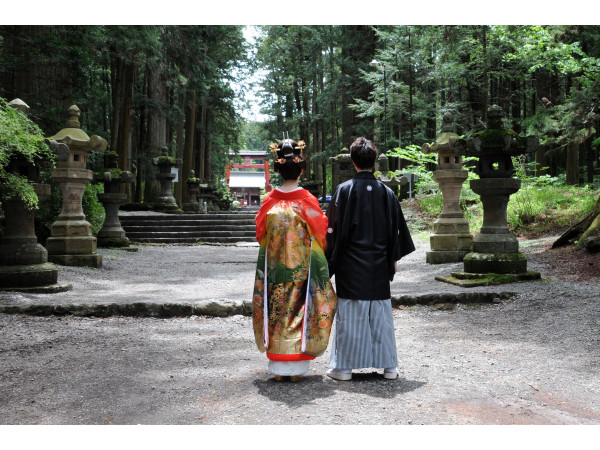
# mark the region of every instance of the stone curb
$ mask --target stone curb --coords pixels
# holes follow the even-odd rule
[[[60,316],[71,315],[79,317],[100,317],[119,316],[164,318],[198,316],[223,317],[238,315],[251,316],[251,302],[237,302],[229,300],[213,300],[193,303],[158,303],[140,302],[128,304],[111,303],[107,304],[80,304],[52,305],[44,304],[21,306],[0,306],[0,313],[9,314],[23,314],[37,316],[47,316],[56,315]],[[428,294],[413,296],[405,295],[392,297],[392,306],[396,308],[400,306],[452,304],[459,303],[465,304],[496,303],[510,298],[515,294],[510,292],[492,293],[475,293],[441,294]]]
[[[484,303],[494,303],[512,298],[517,293],[511,292],[467,292],[463,293],[436,293],[411,296],[410,295],[392,296],[392,307],[405,306],[410,306],[419,304],[424,305],[429,305],[451,303],[473,304]]]

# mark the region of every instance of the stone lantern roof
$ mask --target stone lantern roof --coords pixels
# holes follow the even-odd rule
[[[494,105],[487,110],[487,126],[485,130],[474,133],[465,139],[459,139],[455,144],[461,153],[470,156],[476,156],[480,159],[475,170],[481,178],[510,178],[515,173],[511,157],[533,152],[537,150],[539,143],[538,137],[532,136],[525,136],[517,134],[514,130],[504,128],[502,122],[503,111],[500,106]]]
[[[443,117],[443,124],[442,133],[437,138],[433,145],[424,144],[422,150],[425,153],[449,153],[458,155],[459,153],[454,144],[459,138],[459,135],[454,132],[453,117],[450,112],[446,112]]]
[[[454,144],[460,139],[459,135],[454,132],[453,117],[450,112],[446,112],[443,117],[443,123],[444,123],[441,134],[437,137],[436,141],[431,145],[427,143],[423,145],[422,150],[425,154],[434,153],[438,153],[438,164],[441,169],[462,169],[462,159],[460,147]]]
[[[18,98],[17,98],[8,103],[11,107],[12,107],[19,110],[25,114],[25,115],[29,115],[30,108],[25,102]]]
[[[68,110],[69,118],[67,122],[66,127],[61,130],[55,135],[48,138],[67,145],[72,148],[75,147],[80,150],[89,151],[104,151],[107,147],[107,141],[104,139],[96,135],[90,137],[80,127],[79,117],[80,115],[80,110],[76,105],[72,105]]]

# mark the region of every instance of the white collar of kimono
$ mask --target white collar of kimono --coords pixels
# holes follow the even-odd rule
[[[303,189],[302,187],[298,187],[290,191],[284,191],[279,188],[280,187],[275,187],[275,189],[283,193],[287,193],[294,192],[298,190]]]

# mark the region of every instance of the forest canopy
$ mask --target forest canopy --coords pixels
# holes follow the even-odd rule
[[[244,148],[264,150],[284,132],[304,142],[311,162],[304,177],[326,182],[329,159],[360,135],[374,140],[382,153],[418,148],[436,139],[444,112],[452,112],[458,135],[480,131],[486,124],[486,110],[494,104],[503,108],[505,126],[519,133],[538,136],[540,148],[524,162],[530,175],[563,177],[566,184],[598,186],[599,175],[600,25],[267,25],[254,27],[256,40],[247,40],[244,25],[102,25],[78,26],[52,25],[0,25],[0,97],[10,100],[19,97],[31,107],[30,119],[49,137],[64,126],[67,107],[75,103],[82,111],[81,122],[86,132],[107,138],[110,150],[118,153],[120,170],[136,170],[137,180],[130,201],[149,202],[158,191],[151,162],[165,148],[170,156],[183,159],[182,180],[188,179],[193,169],[196,177],[222,185],[230,153]],[[256,121],[242,115],[243,93],[252,89],[259,99],[264,120]],[[175,198],[181,203],[183,186],[181,182],[175,185]],[[390,168],[401,170],[408,161],[398,160]],[[101,164],[101,158],[91,158],[91,166]]]

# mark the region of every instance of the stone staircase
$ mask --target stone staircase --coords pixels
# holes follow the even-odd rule
[[[207,243],[223,243],[256,242],[255,233],[255,223],[254,219],[257,210],[247,208],[239,211],[199,214],[168,214],[153,212],[120,212],[118,217],[129,241],[141,243],[189,244],[206,242]]]

